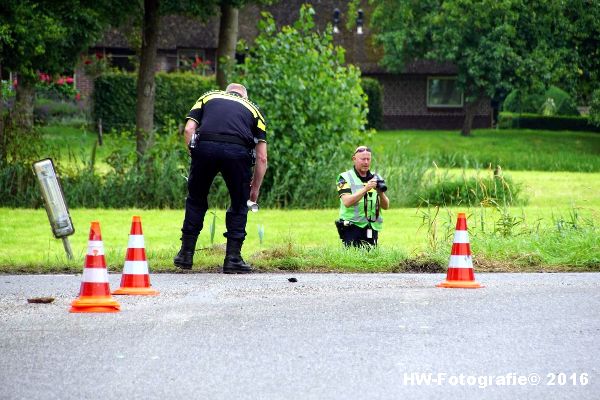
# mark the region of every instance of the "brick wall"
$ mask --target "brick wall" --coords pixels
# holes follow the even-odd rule
[[[464,118],[464,108],[427,108],[427,75],[408,74],[402,75],[388,74],[372,75],[379,80],[383,87],[383,100],[384,128],[389,129],[461,129]],[[492,111],[489,98],[483,98],[479,102],[473,123],[473,128],[482,128],[491,127]]]
[[[91,106],[91,101],[93,93],[93,79],[84,72],[83,68],[80,66],[75,69],[75,85],[77,89],[81,96],[81,101],[83,101],[87,109]]]

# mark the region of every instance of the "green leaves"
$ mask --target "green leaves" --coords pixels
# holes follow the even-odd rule
[[[450,61],[458,67],[458,77],[467,94],[486,94],[492,97],[497,89],[528,88],[539,89],[553,82],[562,82],[566,77],[572,80],[577,63],[590,72],[598,65],[600,57],[593,57],[598,48],[600,31],[600,7],[592,2],[580,0],[537,0],[525,2],[518,0],[425,0],[420,1],[402,0],[376,2],[372,24],[377,33],[375,38],[384,46],[385,54],[383,64],[391,70],[399,71],[406,62],[415,59],[429,59],[442,62]],[[598,76],[598,71],[587,76]]]
[[[113,10],[118,9],[122,12],[118,15],[126,14],[130,7],[131,2],[120,0],[107,1],[92,5],[82,0],[71,0],[58,2],[48,1],[16,0],[4,0],[0,17],[0,61],[5,69],[33,78],[37,70],[52,74],[61,73],[72,68],[75,64],[80,53],[87,49],[89,45],[101,35],[108,24],[118,22]]]
[[[348,167],[343,162],[348,160],[349,149],[358,144],[357,139],[365,132],[366,114],[366,98],[360,85],[360,71],[352,66],[344,66],[343,52],[333,45],[331,34],[315,32],[312,7],[303,6],[300,11],[300,18],[291,26],[286,26],[278,31],[271,16],[265,13],[259,24],[260,33],[242,65],[238,66],[235,77],[247,86],[250,98],[260,106],[267,120],[267,138],[269,145],[269,169],[265,178],[262,203],[278,206],[312,207],[336,204],[334,188],[318,182],[316,175],[323,176],[321,182],[332,182],[337,174]]]

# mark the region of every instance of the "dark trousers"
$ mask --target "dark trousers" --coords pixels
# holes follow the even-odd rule
[[[210,188],[216,175],[220,172],[226,184],[230,195],[231,203],[226,213],[226,226],[227,232],[223,235],[228,238],[245,240],[247,216],[248,208],[246,203],[249,198],[252,162],[248,148],[238,144],[204,141],[196,142],[196,146],[192,151],[192,158],[188,182],[188,196],[186,200],[185,218],[182,229],[183,234],[197,236],[202,229],[205,215],[208,209],[208,196]]]
[[[347,247],[352,246],[358,247],[363,246],[376,246],[378,237],[378,231],[371,228],[372,232],[372,237],[370,238],[367,237],[367,227],[361,228],[353,224],[351,224],[344,228],[342,235],[342,241]]]

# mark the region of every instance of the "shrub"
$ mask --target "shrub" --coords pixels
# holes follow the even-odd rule
[[[600,128],[600,89],[598,89],[593,92],[590,107],[590,122],[597,127]]]
[[[513,90],[506,98],[503,104],[503,110],[508,112],[519,113],[524,113],[543,114],[549,110],[548,104],[553,103],[552,112],[548,115],[569,115],[578,116],[579,114],[575,102],[566,92],[559,88],[551,85],[546,91],[529,93],[522,90]]]
[[[336,203],[334,178],[347,167],[351,149],[357,145],[360,135],[365,133],[366,113],[366,97],[360,84],[360,71],[352,66],[345,66],[343,52],[339,47],[334,46],[328,29],[319,34],[314,28],[313,9],[306,5],[301,7],[298,21],[277,31],[274,20],[270,14],[264,13],[259,25],[259,34],[244,63],[236,67],[232,76],[247,86],[250,98],[261,106],[267,121],[267,139],[269,143],[269,168],[262,190],[261,202],[274,206],[319,207]],[[321,182],[332,182],[328,186]]]
[[[65,101],[63,100],[59,101],[43,98],[39,98],[35,100],[34,109],[34,119],[37,124],[44,125],[54,122],[63,122],[73,120],[85,121],[85,113],[81,107],[77,103],[70,101]]]
[[[585,117],[565,116],[546,116],[535,114],[516,114],[504,112],[500,114],[500,118],[498,126],[502,129],[520,128],[527,129],[554,130],[585,131],[600,131],[599,127],[592,125],[590,118]]]
[[[364,77],[361,80],[361,85],[368,99],[367,128],[380,129],[383,127],[383,91],[382,86],[377,79]]]
[[[136,89],[136,75],[131,73],[111,73],[99,76],[94,82],[93,107],[93,117],[96,122],[101,117],[104,130],[117,129],[132,129],[135,125]],[[154,121],[158,129],[166,124],[170,120],[182,121],[199,96],[205,92],[217,88],[213,77],[203,77],[189,73],[157,73],[156,79],[155,115]]]
[[[482,177],[478,176],[472,177],[468,177],[464,175],[458,178],[451,178],[445,175],[432,179],[419,193],[420,201],[421,205],[444,206],[455,206],[459,205],[478,206],[521,205],[527,204],[525,200],[521,198],[521,185],[515,184],[510,177],[494,176]]]
[[[54,78],[45,73],[38,73],[38,79],[35,86],[36,97],[51,99],[57,101],[74,100],[77,94],[74,78],[70,76],[65,77],[61,76]]]

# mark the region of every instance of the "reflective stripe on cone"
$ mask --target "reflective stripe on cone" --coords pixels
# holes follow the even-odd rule
[[[120,288],[113,292],[114,295],[157,295],[160,293],[151,287],[148,267],[145,250],[145,245],[141,223],[141,218],[135,215],[132,219],[132,224],[128,241],[128,247],[125,258]]]
[[[484,287],[475,281],[470,247],[468,234],[466,217],[464,213],[459,213],[458,215],[455,233],[448,268],[446,280],[435,286],[445,288],[480,288]]]
[[[111,313],[120,311],[120,304],[111,297],[110,290],[102,240],[99,222],[95,221],[91,223],[88,247],[88,252],[86,256],[80,289],[80,296],[71,303],[70,313]]]

